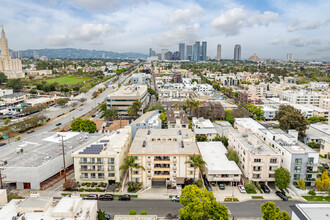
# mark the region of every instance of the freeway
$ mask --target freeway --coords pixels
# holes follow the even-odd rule
[[[135,210],[139,214],[142,210],[146,210],[148,214],[158,215],[160,217],[165,217],[169,213],[172,215],[178,215],[179,209],[184,207],[179,203],[173,202],[169,200],[151,200],[133,199],[130,201],[120,201],[116,199],[112,201],[98,201],[98,208],[104,211],[112,216],[117,215],[127,215],[130,210]],[[260,209],[261,204],[267,202],[263,200],[254,200],[250,201],[237,203],[221,203],[229,208],[231,215],[237,218],[254,218],[262,216]],[[301,202],[299,201],[291,200],[286,202],[282,201],[275,201],[277,206],[280,206],[280,209],[287,211],[291,216],[291,210],[290,206]]]
[[[87,101],[86,101],[84,105],[78,108],[77,109],[57,118],[49,123],[43,126],[34,129],[32,129],[36,131],[30,135],[34,135],[37,133],[48,132],[58,128],[60,128],[55,125],[59,123],[61,123],[63,127],[66,124],[70,123],[75,119],[81,117],[89,112],[95,108],[106,99],[107,95],[114,91],[113,86],[117,88],[117,84],[121,83],[125,83],[125,82],[129,77],[132,74],[139,68],[140,64],[139,64],[132,70],[127,74],[121,74],[118,80],[109,85],[107,89],[106,89],[94,99],[92,101],[92,96],[93,92],[98,90],[98,89],[103,87],[104,89],[104,84],[108,83],[107,82],[98,84],[87,92],[86,94],[82,94],[79,98],[86,98]],[[19,136],[23,139],[29,136],[29,134],[25,133],[24,133]],[[10,142],[14,141],[15,137],[9,140],[9,143]],[[68,107],[66,112],[71,110],[72,108],[71,106],[69,109]]]

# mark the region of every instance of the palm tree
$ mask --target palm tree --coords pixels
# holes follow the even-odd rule
[[[125,158],[124,161],[125,164],[119,167],[121,168],[118,169],[123,170],[129,170],[129,174],[131,179],[131,184],[132,182],[132,172],[133,168],[136,169],[140,169],[145,170],[145,168],[144,167],[137,164],[134,162],[136,161],[138,157],[136,156],[129,156]]]
[[[181,107],[177,104],[179,103],[175,103],[173,106],[174,109],[179,109]]]
[[[206,163],[202,158],[202,157],[203,156],[199,155],[194,154],[194,155],[190,157],[190,160],[185,162],[187,164],[192,164],[194,167],[194,182],[195,184],[195,179],[196,169],[198,168],[201,172],[202,174],[203,172],[203,168]]]
[[[103,117],[107,120],[111,118],[113,121],[118,115],[118,114],[117,110],[110,109],[110,110],[108,109],[104,111],[102,117]]]

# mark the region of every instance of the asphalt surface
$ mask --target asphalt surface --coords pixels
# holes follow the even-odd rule
[[[56,124],[61,123],[61,126],[65,126],[63,125],[70,123],[75,119],[81,117],[89,112],[95,108],[106,99],[107,94],[108,95],[114,90],[112,86],[116,86],[116,89],[119,82],[120,83],[125,82],[127,77],[132,74],[137,70],[140,65],[136,65],[138,66],[128,74],[124,75],[123,73],[118,80],[112,84],[110,84],[106,90],[105,90],[94,99],[92,100],[92,96],[93,92],[98,90],[100,88],[104,87],[103,83],[97,85],[91,89],[85,94],[79,97],[80,98],[85,97],[87,100],[84,105],[77,109],[64,115],[41,127],[40,127],[33,129],[35,132],[30,134],[24,133],[20,135],[19,135],[22,139],[29,136],[30,135],[35,135],[39,133],[52,131],[59,128]],[[10,142],[14,141],[15,137],[9,140]],[[80,102],[77,103],[81,104]]]
[[[158,215],[160,217],[165,217],[169,212],[173,215],[178,215],[179,209],[184,207],[180,203],[174,202],[170,200],[150,200],[134,199],[134,198],[130,201],[120,201],[116,198],[112,201],[98,201],[98,208],[104,211],[112,217],[115,215],[128,215],[130,210],[136,210],[138,215],[142,210],[146,210],[148,214],[154,215]],[[223,205],[228,206],[231,216],[238,217],[247,217],[245,218],[262,217],[260,205],[268,201],[264,200],[251,200],[253,201],[234,203],[220,203]],[[298,201],[291,200],[286,202],[282,201],[275,201],[276,205],[280,207],[280,210],[284,210],[288,212],[291,217],[291,211],[292,213],[290,206],[302,202]]]

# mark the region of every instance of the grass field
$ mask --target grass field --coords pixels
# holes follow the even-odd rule
[[[90,80],[90,78],[84,77],[67,76],[63,77],[62,77],[46,80],[47,83],[51,84],[55,82],[56,82],[60,85],[65,85],[63,84],[72,85],[83,82],[84,81]]]
[[[330,201],[330,196],[301,196],[308,201]]]

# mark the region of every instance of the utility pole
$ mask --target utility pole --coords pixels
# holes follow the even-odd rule
[[[3,186],[3,180],[2,182],[3,178],[6,178],[2,176],[1,172],[3,169],[4,168],[0,168],[0,189],[1,189],[5,188]]]
[[[65,181],[66,183],[66,168],[65,159],[64,144],[63,135],[61,136],[62,138],[62,150],[63,158],[64,172],[63,173]]]

